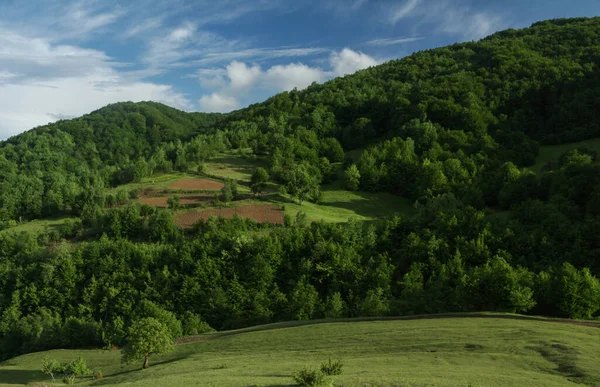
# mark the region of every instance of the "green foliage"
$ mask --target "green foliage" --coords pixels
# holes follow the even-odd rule
[[[0,233],[0,358],[57,347],[122,345],[134,321],[145,318],[158,319],[171,336],[204,331],[211,327],[225,329],[293,319],[489,310],[589,319],[598,318],[599,294],[600,165],[591,138],[600,135],[600,109],[596,109],[600,75],[596,69],[600,18],[545,21],[526,29],[502,31],[482,40],[422,52],[301,91],[294,90],[227,115],[188,114],[152,102],[114,104],[82,117],[43,126],[0,143],[0,228],[8,228]],[[262,192],[270,178],[300,204],[274,194],[264,200],[287,201],[284,226],[256,225],[239,219],[206,221],[189,231],[176,228],[174,212],[129,203],[140,193],[130,190],[164,172],[195,170],[222,154],[247,155],[253,162],[237,164],[233,176],[244,176],[255,193]],[[236,200],[236,181],[226,180],[222,201]],[[321,183],[335,180],[339,171],[352,193],[339,187],[342,183],[321,188]],[[535,173],[525,167],[543,159],[544,166],[534,165]],[[348,221],[349,214],[373,224]],[[343,151],[358,148],[350,159]],[[113,187],[137,181],[129,187]]]
[[[42,360],[42,364],[41,371],[45,374],[49,375],[53,378],[52,379],[54,383],[55,381],[54,373],[58,374],[59,373],[61,369],[61,365],[57,360],[53,359],[51,359],[46,355]]]
[[[320,194],[320,174],[313,170],[311,170],[311,167],[305,164],[295,165],[291,170],[289,170],[284,173],[285,187],[287,193],[288,193],[298,200],[300,206],[306,200],[313,201],[317,201]]]
[[[314,387],[323,385],[325,381],[325,376],[320,370],[316,369],[307,368],[305,367],[293,373],[292,377],[296,384],[296,385],[304,387]]]
[[[323,374],[329,376],[334,376],[341,375],[343,371],[343,363],[339,360],[333,361],[333,363],[330,357],[328,361],[329,362],[325,362],[321,363],[321,365],[320,369]]]
[[[144,359],[143,368],[148,368],[149,364],[149,355],[167,353],[174,349],[173,338],[168,327],[156,319],[148,316],[137,321],[130,327],[127,337],[127,343],[122,350],[122,363],[129,364],[139,360]]]
[[[225,203],[229,203],[237,198],[238,194],[237,182],[235,180],[231,179],[227,179],[224,185],[221,190],[221,200]]]
[[[251,179],[251,189],[254,194],[258,194],[264,190],[270,175],[268,173],[264,168],[260,167],[253,172]]]
[[[167,204],[168,208],[175,211],[179,208],[180,204],[180,200],[178,196],[172,196],[174,197],[170,197],[167,201]]]
[[[87,375],[91,373],[87,366],[86,361],[80,357],[76,360],[69,362],[61,363],[56,360],[51,359],[46,355],[42,360],[42,372],[51,376],[54,382],[56,381],[55,374],[66,384],[74,384],[77,377]]]
[[[358,188],[360,184],[360,178],[361,176],[359,171],[355,164],[353,164],[345,170],[345,180],[346,188],[351,191],[356,191]]]

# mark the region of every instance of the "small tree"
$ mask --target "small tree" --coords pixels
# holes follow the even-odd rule
[[[91,372],[88,368],[85,360],[80,357],[76,360],[66,363],[60,363],[56,360],[47,358],[49,356],[45,356],[42,361],[42,372],[51,376],[54,382],[56,381],[54,375],[61,375],[62,379],[65,384],[74,384],[76,377],[86,375]]]
[[[127,338],[127,344],[123,347],[122,354],[122,363],[129,364],[143,358],[143,370],[149,367],[149,356],[153,354],[158,354],[170,352],[174,349],[173,339],[170,334],[169,329],[163,324],[156,319],[151,317],[139,320],[133,324],[129,330],[129,334]]]
[[[231,179],[227,179],[222,189],[221,190],[221,198],[223,202],[228,203],[236,199],[236,198],[238,194],[237,182],[235,180]]]
[[[355,191],[358,189],[360,182],[360,178],[361,176],[359,171],[355,164],[353,164],[345,170],[345,176],[346,188],[351,191]]]
[[[260,167],[256,169],[251,178],[251,188],[252,192],[256,195],[263,191],[265,189],[269,176],[268,172],[264,168]]]
[[[178,196],[173,196],[167,200],[167,207],[175,211],[176,210],[179,208],[180,204],[180,200]]]
[[[46,355],[42,360],[42,366],[41,370],[43,373],[51,376],[53,380],[55,383],[55,379],[54,374],[59,372],[60,370],[60,364],[57,360],[53,359],[51,359]]]

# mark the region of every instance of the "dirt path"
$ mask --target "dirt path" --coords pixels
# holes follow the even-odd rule
[[[460,318],[483,318],[502,319],[523,320],[574,325],[590,327],[596,328],[600,328],[600,322],[592,321],[574,320],[555,318],[548,318],[532,316],[503,314],[479,313],[451,313],[447,314],[437,314],[406,316],[384,317],[347,318],[341,319],[324,319],[304,321],[292,321],[270,324],[230,331],[220,332],[208,335],[190,336],[178,338],[175,344],[184,344],[209,341],[229,336],[240,335],[240,334],[270,330],[297,327],[311,325],[331,323],[350,322],[389,321],[441,319]]]

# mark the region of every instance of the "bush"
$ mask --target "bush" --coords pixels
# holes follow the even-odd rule
[[[341,375],[342,371],[343,365],[340,360],[337,360],[333,362],[332,361],[330,357],[328,362],[323,362],[321,365],[321,372],[325,375],[332,376],[337,375]]]
[[[324,382],[325,376],[320,370],[307,368],[306,367],[294,373],[293,372],[292,377],[297,385],[305,387],[313,387],[322,385]]]
[[[188,311],[184,315],[182,320],[183,334],[186,335],[197,335],[209,332],[215,331],[208,323],[203,320],[201,316]]]

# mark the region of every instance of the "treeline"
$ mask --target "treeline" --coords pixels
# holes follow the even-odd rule
[[[58,347],[122,345],[125,333],[132,322],[143,317],[160,317],[175,327],[179,335],[204,331],[211,328],[230,329],[284,320],[364,316],[406,315],[418,313],[497,311],[587,319],[595,317],[600,307],[600,284],[595,275],[600,269],[595,261],[592,270],[582,267],[581,250],[568,253],[556,244],[564,243],[546,222],[550,217],[530,219],[527,214],[544,207],[536,202],[528,202],[508,220],[502,221],[463,204],[451,194],[437,197],[418,208],[417,215],[410,219],[395,217],[376,227],[352,221],[346,224],[307,223],[302,213],[295,219],[287,218],[285,226],[259,232],[264,226],[251,221],[214,219],[198,223],[192,230],[184,231],[173,226],[171,213],[167,210],[144,212],[143,208],[131,206],[112,210],[84,224],[65,226],[63,236],[74,232],[87,237],[85,241],[75,243],[46,236],[0,234],[0,350],[3,358],[26,352]]]

